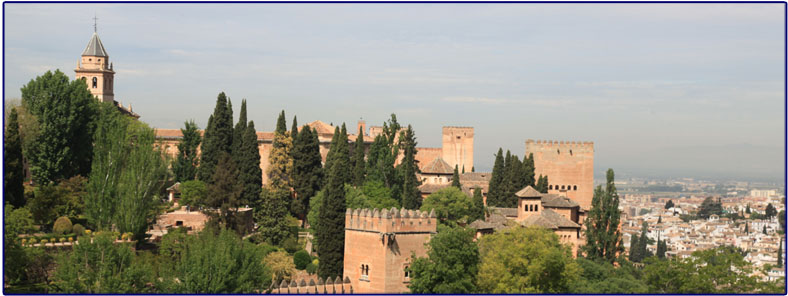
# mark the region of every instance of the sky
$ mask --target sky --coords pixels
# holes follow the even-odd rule
[[[236,116],[242,99],[248,101],[248,113],[258,130],[273,131],[277,114],[284,109],[290,122],[295,114],[301,124],[317,120],[337,124],[344,122],[354,129],[359,118],[371,125],[380,125],[394,112],[402,124],[412,124],[420,147],[441,147],[441,126],[472,126],[475,130],[474,163],[477,171],[490,171],[498,147],[523,156],[527,139],[595,142],[595,174],[600,175],[608,168],[614,168],[617,178],[660,177],[724,178],[759,181],[783,181],[785,166],[784,4],[142,4],[4,4],[4,100],[19,99],[21,87],[38,75],[57,68],[73,78],[76,64],[93,31],[93,18],[97,15],[98,33],[115,68],[115,99],[133,107],[143,121],[157,128],[179,128],[191,118],[204,128],[220,91],[232,98]]]

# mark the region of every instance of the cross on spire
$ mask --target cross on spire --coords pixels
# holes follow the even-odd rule
[[[94,33],[97,32],[97,21],[98,19],[96,15],[94,13]]]

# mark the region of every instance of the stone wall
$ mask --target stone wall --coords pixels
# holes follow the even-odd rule
[[[530,139],[526,141],[525,154],[534,153],[535,177],[542,175],[548,175],[548,182],[551,186],[547,193],[563,195],[568,197],[578,203],[584,211],[590,209],[593,192],[593,163],[594,151],[593,142],[535,141]]]
[[[442,158],[453,168],[456,164],[461,173],[464,167],[465,172],[470,172],[474,165],[473,161],[474,145],[474,131],[473,127],[457,127],[447,126],[442,128]]]
[[[321,279],[316,283],[313,279],[308,282],[304,280],[288,282],[284,280],[277,286],[272,285],[268,294],[354,294],[355,292],[350,284],[349,278],[345,277],[344,281],[337,277],[338,278],[325,280]]]

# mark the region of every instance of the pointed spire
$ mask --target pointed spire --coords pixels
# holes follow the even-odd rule
[[[91,56],[108,57],[108,55],[104,48],[102,43],[95,31],[90,40],[82,54],[82,56]]]

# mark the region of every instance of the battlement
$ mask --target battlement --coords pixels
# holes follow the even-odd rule
[[[574,141],[540,140],[527,139],[525,143],[526,149],[526,153],[532,153],[540,151],[549,151],[554,150],[557,152],[562,151],[576,153],[594,153],[594,143],[589,141]]]
[[[339,276],[334,279],[329,278],[324,281],[321,277],[316,283],[313,278],[307,283],[303,278],[300,281],[294,280],[289,283],[284,279],[278,286],[274,282],[269,289],[269,294],[353,294],[354,292],[349,277],[346,276],[343,281]]]
[[[369,232],[375,232],[383,234],[390,233],[435,233],[437,228],[437,219],[433,209],[430,213],[415,210],[397,209],[392,207],[391,209],[347,209],[345,221],[345,229]]]
[[[450,134],[463,133],[463,136],[473,137],[474,129],[473,127],[451,126],[442,126],[442,131],[444,135]]]

